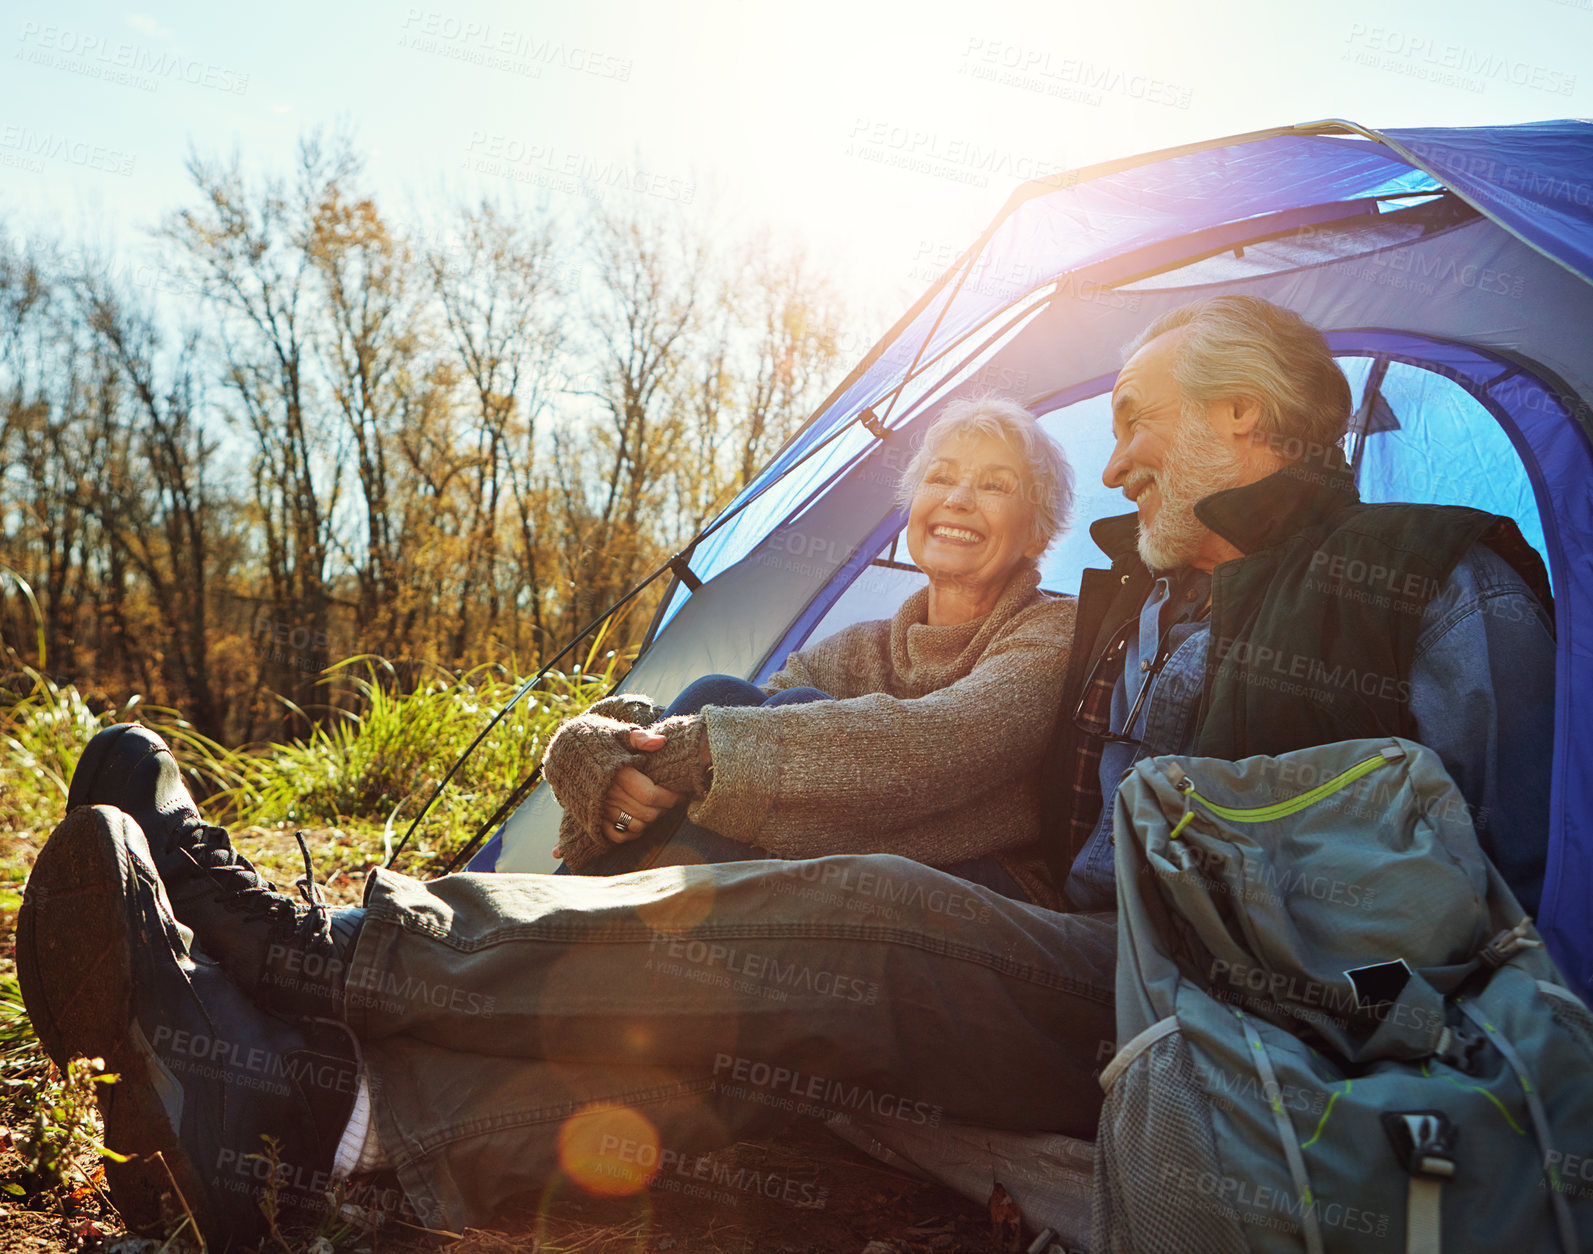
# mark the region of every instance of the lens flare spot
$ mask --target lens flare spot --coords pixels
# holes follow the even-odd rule
[[[690,932],[706,918],[713,906],[717,888],[711,867],[679,866],[659,869],[653,872],[649,885],[655,895],[635,905],[636,915],[653,931],[669,935],[682,935]]]
[[[659,1167],[660,1143],[657,1131],[645,1116],[627,1107],[612,1103],[594,1103],[576,1112],[561,1127],[558,1138],[559,1161],[567,1176],[590,1194],[606,1197],[628,1196],[643,1190]]]

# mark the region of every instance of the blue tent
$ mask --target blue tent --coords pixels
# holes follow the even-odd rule
[[[1593,699],[1593,306],[1593,122],[1566,120],[1506,127],[1373,131],[1337,120],[1248,134],[1091,167],[1021,186],[988,229],[881,341],[733,504],[693,543],[625,686],[664,699],[708,671],[766,677],[792,649],[857,620],[887,616],[921,577],[897,557],[903,518],[891,491],[916,435],[951,396],[996,391],[1021,396],[1068,451],[1081,479],[1078,526],[1047,556],[1045,587],[1074,592],[1083,566],[1099,563],[1083,524],[1124,508],[1097,480],[1110,444],[1107,401],[1125,343],[1162,311],[1215,292],[1252,292],[1294,309],[1326,331],[1359,401],[1347,447],[1366,499],[1462,503],[1513,516],[1546,560],[1556,595],[1558,681],[1550,859],[1539,924],[1564,970],[1587,993],[1593,984],[1593,709],[1576,710]],[[546,870],[558,812],[546,788],[537,788],[472,865],[474,869]]]

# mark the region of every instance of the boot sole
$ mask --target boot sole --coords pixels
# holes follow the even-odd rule
[[[17,922],[18,981],[34,1027],[49,1056],[62,1068],[73,1055],[104,1058],[105,1070],[120,1077],[115,1084],[96,1086],[108,1148],[130,1158],[126,1163],[107,1161],[106,1172],[113,1199],[132,1229],[164,1233],[186,1211],[203,1233],[225,1231],[227,1223],[207,1213],[209,1199],[201,1177],[183,1149],[161,1093],[177,1086],[150,1048],[133,1014],[134,946],[170,947],[169,937],[144,935],[126,907],[135,884],[142,879],[152,891],[153,866],[140,869],[129,851],[145,841],[133,820],[107,806],[72,811],[58,826],[33,866]]]

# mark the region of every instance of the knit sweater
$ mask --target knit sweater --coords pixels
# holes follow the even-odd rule
[[[1038,904],[1061,906],[1040,852],[1042,797],[1039,776],[1067,666],[1077,601],[1041,593],[1033,566],[1017,572],[989,614],[959,625],[929,626],[927,587],[907,599],[893,619],[857,624],[793,656],[765,687],[769,693],[807,684],[838,699],[772,708],[713,706],[652,725],[667,738],[665,747],[651,754],[629,750],[629,729],[657,717],[650,698],[634,693],[608,698],[561,728],[545,755],[545,774],[565,808],[559,837],[565,861],[577,870],[611,847],[602,802],[615,772],[628,764],[692,800],[688,812],[701,826],[788,859],[840,853],[893,853],[941,867],[993,853]],[[715,767],[710,778],[697,762],[700,740],[706,735]]]
[[[892,619],[858,624],[792,656],[766,686],[770,692],[810,684],[839,699],[777,708],[707,707],[702,713],[714,765],[713,786],[689,806],[692,819],[710,830],[790,859],[841,853],[892,853],[940,867],[993,853],[1043,905],[1055,895],[1038,858],[1042,792],[1039,775],[1067,668],[1076,601],[1040,593],[1036,568],[1017,571],[993,609],[981,618],[947,627],[927,624],[928,588],[909,596]]]

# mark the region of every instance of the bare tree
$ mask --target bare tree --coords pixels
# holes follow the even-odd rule
[[[458,215],[456,238],[429,254],[429,274],[470,393],[470,507],[459,610],[451,652],[462,659],[469,634],[469,605],[479,599],[485,607],[481,628],[489,638],[498,632],[505,594],[498,572],[502,544],[498,529],[507,523],[505,493],[513,500],[516,532],[515,562],[532,622],[534,651],[540,655],[548,637],[544,614],[544,537],[541,514],[546,492],[537,474],[536,424],[557,389],[557,364],[562,348],[562,296],[555,236],[545,218],[525,225],[486,201]],[[518,615],[514,615],[513,645],[519,651]]]
[[[764,232],[732,251],[730,267],[714,284],[690,352],[689,409],[694,466],[676,478],[677,510],[688,531],[698,530],[754,478],[785,439],[810,416],[839,372],[839,335],[845,310],[832,285],[816,275],[800,249],[779,251]]]
[[[801,249],[778,253],[766,235],[754,239],[747,248],[738,308],[746,336],[746,348],[735,394],[740,412],[735,491],[747,485],[777,449],[821,401],[838,373],[839,342],[845,312],[833,285],[815,275]]]
[[[423,352],[409,247],[393,233],[370,198],[349,192],[346,179],[327,182],[314,209],[306,248],[321,282],[326,325],[319,339],[321,363],[331,396],[351,444],[363,515],[363,551],[350,556],[358,588],[359,621],[378,635],[375,645],[389,652],[404,633],[394,617],[407,573],[404,568],[406,485],[396,478],[389,460],[403,415],[409,410]]]
[[[191,721],[210,736],[223,734],[223,706],[212,686],[209,661],[211,582],[209,542],[216,502],[206,476],[214,446],[204,435],[197,418],[196,337],[188,337],[177,352],[167,382],[158,382],[156,360],[161,352],[160,338],[148,313],[133,311],[102,275],[76,275],[71,286],[83,321],[108,361],[106,377],[120,395],[99,407],[90,501],[106,543],[147,582],[153,619],[161,627],[158,653]]]
[[[309,246],[315,210],[358,172],[359,162],[347,144],[326,145],[314,134],[301,142],[294,184],[273,178],[251,187],[236,154],[225,164],[191,155],[187,167],[202,203],[172,215],[162,233],[174,247],[174,261],[221,315],[218,328],[224,378],[239,421],[253,441],[252,487],[265,555],[270,614],[312,638],[327,639],[331,593],[327,560],[340,482],[340,463],[329,453],[329,436],[312,419],[313,286],[314,260]],[[313,677],[283,659],[266,667],[274,688],[294,694],[302,705],[310,696]]]
[[[96,465],[91,409],[109,385],[90,336],[77,320],[60,278],[59,256],[50,242],[33,238],[0,253],[0,429],[0,530],[5,548],[0,557],[34,589],[43,622],[35,623],[32,609],[15,600],[6,602],[12,612],[0,624],[7,641],[42,641],[42,663],[59,674],[72,674],[91,658],[81,646],[92,620],[93,583],[86,576],[83,556],[91,550],[95,523],[86,506],[85,476]],[[39,662],[32,647],[26,653]]]
[[[709,227],[641,197],[593,204],[561,234],[548,214],[482,204],[451,212],[432,243],[398,227],[363,188],[360,156],[348,140],[308,135],[285,176],[247,172],[239,158],[190,157],[191,195],[158,233],[196,335],[176,336],[107,263],[68,262],[45,241],[0,251],[0,556],[38,591],[51,669],[114,691],[139,691],[180,705],[205,730],[234,740],[306,730],[296,715],[277,723],[270,692],[315,717],[318,670],[354,647],[402,659],[459,664],[509,648],[523,661],[538,660],[681,544],[750,479],[817,401],[835,368],[839,302],[799,253],[778,252],[765,237],[727,246]],[[9,596],[0,601],[0,628],[9,643],[34,631],[33,616]],[[638,613],[613,642],[635,639],[646,616]]]
[[[658,555],[657,512],[669,497],[670,480],[686,442],[682,388],[686,359],[698,321],[709,252],[707,241],[681,218],[660,219],[635,208],[625,211],[593,205],[591,245],[596,290],[587,316],[594,385],[580,392],[597,400],[607,420],[589,432],[566,427],[558,433],[555,448],[567,537],[565,566],[574,618],[582,620],[617,597]]]

